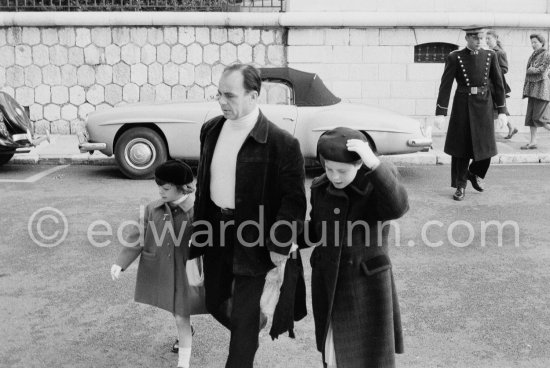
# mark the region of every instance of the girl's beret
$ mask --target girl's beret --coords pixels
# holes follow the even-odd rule
[[[332,161],[350,163],[360,160],[359,155],[355,152],[347,150],[347,141],[350,139],[358,139],[366,142],[367,140],[364,134],[356,130],[343,127],[337,127],[322,134],[319,139],[317,145],[317,157]]]
[[[193,175],[192,170],[189,165],[179,160],[169,160],[157,167],[155,171],[155,178],[163,181],[169,183],[176,185],[183,185],[191,183],[193,180]]]

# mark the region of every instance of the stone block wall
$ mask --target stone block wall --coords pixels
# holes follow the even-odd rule
[[[216,94],[217,84],[224,67],[235,62],[252,63],[258,66],[286,66],[286,53],[283,43],[285,37],[283,28],[207,27],[165,27],[46,27],[0,27],[0,88],[11,95],[23,106],[29,106],[31,119],[35,122],[36,133],[48,131],[55,134],[74,134],[82,129],[87,115],[91,111],[139,101],[163,101],[207,98]]]
[[[414,63],[414,45],[435,42],[445,42],[457,45],[461,48],[465,46],[464,33],[458,29],[428,28],[290,28],[288,32],[287,61],[290,67],[318,73],[325,83],[337,96],[350,101],[383,107],[418,119],[425,122],[433,118],[440,81],[444,66],[444,63]],[[522,126],[527,101],[522,99],[522,93],[526,63],[533,50],[530,45],[529,35],[533,33],[541,33],[548,39],[549,34],[548,29],[496,29],[508,55],[509,71],[506,77],[512,89],[511,97],[506,101],[516,126]]]
[[[29,106],[37,133],[73,134],[81,130],[88,112],[129,103],[210,98],[218,91],[216,84],[225,66],[238,61],[263,66],[288,66],[318,74],[336,95],[346,100],[383,107],[428,122],[433,118],[443,63],[414,63],[414,45],[435,42],[451,43],[461,47],[465,46],[464,33],[457,28],[285,27],[270,26],[238,26],[174,26],[152,27],[143,26],[97,27],[0,27],[0,88],[14,97],[24,106]],[[532,51],[529,38],[530,33],[540,32],[548,39],[549,29],[502,28],[497,30],[508,54],[510,68],[506,78],[512,89],[511,98],[506,101],[516,126],[521,126],[526,107],[522,92],[526,62]]]

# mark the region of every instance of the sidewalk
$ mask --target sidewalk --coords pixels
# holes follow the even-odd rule
[[[114,156],[108,157],[97,151],[92,155],[85,153],[80,153],[78,149],[78,138],[74,135],[51,135],[51,143],[45,142],[32,149],[30,153],[15,155],[10,164],[45,164],[116,165]],[[550,133],[539,128],[537,149],[531,150],[520,150],[521,146],[529,142],[529,133],[523,132],[518,133],[510,140],[503,139],[505,134],[497,132],[497,141],[498,155],[492,158],[492,164],[516,164],[539,163],[550,163]],[[428,152],[421,152],[413,154],[384,156],[386,159],[399,166],[450,164],[451,158],[443,152],[445,136],[437,133],[433,138],[433,148]]]
[[[550,163],[550,133],[543,129],[539,129],[537,137],[537,149],[529,150],[523,150],[520,148],[529,142],[530,136],[529,132],[521,132],[514,135],[512,139],[508,140],[503,138],[507,133],[496,132],[496,139],[498,154],[492,158],[491,164],[523,164]],[[446,136],[443,134],[436,134],[432,137],[433,141],[432,149],[428,152],[421,152],[414,154],[402,155],[384,156],[390,161],[399,166],[416,165],[439,165],[451,163],[451,157],[443,152]]]

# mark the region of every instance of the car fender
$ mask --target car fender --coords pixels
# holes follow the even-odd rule
[[[395,153],[402,153],[416,151],[406,144],[409,139],[422,137],[419,121],[384,109],[364,105],[344,103],[339,103],[331,106],[321,107],[299,107],[298,112],[298,123],[296,129],[296,135],[300,140],[304,157],[315,158],[317,141],[322,133],[340,126],[344,126],[364,132],[371,138],[378,153],[383,154],[390,152]]]
[[[205,121],[208,111],[213,109],[216,105],[215,103],[195,102],[177,102],[165,103],[144,103],[130,104],[111,109],[97,111],[89,113],[86,124],[90,142],[97,142],[106,143],[106,149],[101,152],[112,156],[116,139],[122,132],[135,126],[154,125],[163,135],[168,145],[168,151],[175,157],[183,156],[181,145],[190,144],[198,157],[198,143],[200,127]],[[176,127],[182,123],[185,123],[182,128]]]

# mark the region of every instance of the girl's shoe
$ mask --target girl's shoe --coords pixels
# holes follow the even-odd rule
[[[174,344],[173,345],[171,349],[171,352],[176,353],[180,352],[179,351],[179,339],[176,339]],[[194,336],[195,332],[194,328],[192,325],[191,328],[192,336]]]
[[[527,144],[525,145],[520,147],[520,149],[524,150],[533,149],[537,149],[537,145],[535,144]]]
[[[518,133],[518,129],[516,128],[514,128],[508,135],[503,138],[506,139],[511,139],[514,135]]]

